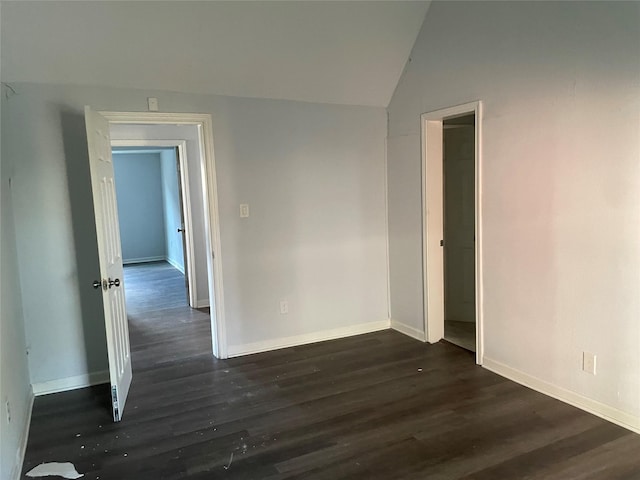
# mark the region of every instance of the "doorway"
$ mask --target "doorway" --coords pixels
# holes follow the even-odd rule
[[[427,342],[434,343],[444,339],[476,353],[476,364],[482,364],[484,341],[482,323],[481,190],[481,102],[475,102],[422,114],[423,202],[423,264],[425,329]]]
[[[202,251],[199,260],[188,260],[186,264],[197,267],[187,270],[193,274],[195,281],[190,280],[190,293],[197,296],[193,305],[199,309],[209,308],[210,314],[211,347],[216,358],[227,358],[226,327],[225,323],[219,221],[217,198],[217,192],[211,116],[206,114],[192,114],[145,112],[100,112],[109,122],[113,145],[122,140],[132,146],[131,141],[144,142],[164,140],[176,138],[186,139],[184,151],[179,153],[179,157],[184,159],[188,153],[189,163],[193,168],[187,169],[186,161],[181,164],[181,176],[184,186],[190,185],[190,195],[185,195],[185,199],[194,198],[190,202],[192,213],[185,207],[185,227],[188,239],[190,231],[194,250]],[[167,136],[161,137],[150,135],[149,130],[151,126]],[[191,247],[188,241],[186,252],[188,259],[191,253]],[[187,170],[189,171],[188,177],[194,181],[186,181]],[[189,220],[198,216],[199,222]],[[201,239],[198,247],[196,237]]]
[[[114,165],[124,269],[133,264],[165,261],[183,276],[184,292],[189,306],[196,309],[207,306],[198,295],[191,201],[185,140],[112,140],[112,156]]]
[[[110,381],[110,394],[114,421],[121,421],[131,383],[133,379],[129,329],[122,278],[124,274],[115,183],[115,173],[112,159],[111,138],[117,126],[124,126],[122,140],[137,138],[131,133],[137,127],[155,127],[175,132],[186,126],[190,127],[191,143],[196,161],[194,190],[198,190],[200,212],[198,224],[203,235],[201,252],[206,264],[208,303],[211,307],[207,327],[211,334],[208,343],[216,357],[226,358],[227,354],[224,318],[219,223],[215,169],[213,157],[213,140],[210,114],[182,114],[115,112],[97,112],[85,105],[85,120],[97,242],[101,279],[93,281],[93,287],[102,291]],[[174,341],[183,330],[179,326],[168,333],[160,343],[164,347],[178,343]],[[156,364],[169,354],[175,361],[174,354],[162,348],[158,355],[151,355],[151,365]],[[154,288],[153,292],[161,299],[162,289]],[[202,339],[195,328],[191,338]],[[148,350],[144,344],[139,355],[145,355]],[[206,353],[206,347],[197,349],[199,354]],[[152,339],[150,346],[157,344],[157,339]],[[183,344],[178,351],[182,357]],[[154,321],[150,315],[144,319]]]
[[[443,245],[444,263],[444,339],[458,346],[474,352],[476,348],[475,281],[475,158],[475,114],[468,114],[463,116],[444,118],[443,123],[443,219],[444,228]]]
[[[133,374],[164,362],[169,357],[173,359],[187,359],[208,352],[211,344],[211,333],[208,307],[196,312],[197,304],[196,288],[190,288],[190,283],[195,283],[195,275],[189,275],[194,269],[188,264],[196,261],[191,248],[191,255],[187,255],[186,243],[193,245],[192,237],[185,227],[187,217],[191,220],[188,184],[181,179],[180,171],[186,171],[184,152],[184,141],[137,141],[115,140],[112,152],[124,277],[123,285],[125,294]]]

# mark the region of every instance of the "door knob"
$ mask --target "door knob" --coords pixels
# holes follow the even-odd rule
[[[112,286],[119,287],[120,285],[120,279],[116,278],[117,279],[113,280],[110,278],[109,277],[108,284],[108,288],[114,287]]]
[[[102,286],[102,282],[99,280],[94,280],[92,286],[93,284],[93,288],[96,289],[100,288]]]
[[[184,229],[182,228],[178,228],[177,231],[179,233],[184,232]]]

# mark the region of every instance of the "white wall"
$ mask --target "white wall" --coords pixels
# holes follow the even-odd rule
[[[30,363],[33,383],[84,374],[106,368],[104,334],[99,313],[87,318],[82,312],[83,301],[99,311],[101,304],[88,279],[76,275],[79,264],[92,266],[91,275],[98,275],[94,229],[83,205],[90,203],[88,187],[78,190],[80,172],[88,184],[82,107],[87,104],[98,110],[145,111],[147,96],[158,96],[161,110],[212,113],[218,183],[225,303],[229,345],[240,351],[244,345],[266,342],[293,335],[314,335],[334,329],[347,329],[387,320],[387,288],[384,180],[385,110],[380,108],[336,106],[298,102],[187,95],[160,92],[15,83],[16,94],[6,102],[7,126],[2,128],[2,140],[17,166],[14,197],[27,338],[31,348]],[[84,235],[74,245],[74,208],[83,214]],[[251,218],[239,219],[239,203],[250,203]],[[289,300],[289,315],[279,315],[279,300]],[[64,284],[64,288],[42,289],[42,278],[53,286]]]
[[[113,152],[113,159],[118,207],[118,212],[123,264],[157,260],[166,258],[167,248],[165,240],[165,223],[163,181],[160,153],[121,153]]]
[[[1,238],[0,267],[1,271],[0,284],[0,478],[5,479],[18,478],[18,470],[21,466],[24,443],[28,430],[32,395],[26,351],[26,346],[17,260],[10,180],[13,175],[13,170],[3,152],[3,160],[1,168]],[[7,401],[10,407],[11,421],[8,422],[6,408]]]
[[[388,172],[392,318],[422,330],[420,113],[481,99],[484,105],[482,203],[485,357],[524,374],[592,401],[637,423],[640,415],[640,241],[640,94],[640,3],[632,2],[434,2],[389,107]],[[598,354],[598,372],[595,377],[581,371],[582,351]]]

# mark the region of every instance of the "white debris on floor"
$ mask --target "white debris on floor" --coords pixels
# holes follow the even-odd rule
[[[29,477],[38,477],[57,476],[69,479],[77,479],[83,477],[84,475],[77,472],[74,465],[68,462],[62,463],[53,462],[49,463],[42,463],[25,474]]]
[[[231,452],[230,457],[228,464],[229,465],[223,465],[223,467],[226,471],[227,470],[230,468],[233,461],[233,458],[234,454],[235,453]]]

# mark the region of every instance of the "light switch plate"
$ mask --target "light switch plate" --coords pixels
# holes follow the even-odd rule
[[[595,354],[584,351],[583,354],[583,371],[584,371],[593,375],[596,375],[596,360],[597,358]]]
[[[249,216],[249,205],[247,204],[241,204],[240,207],[240,217],[243,218],[248,218]]]

